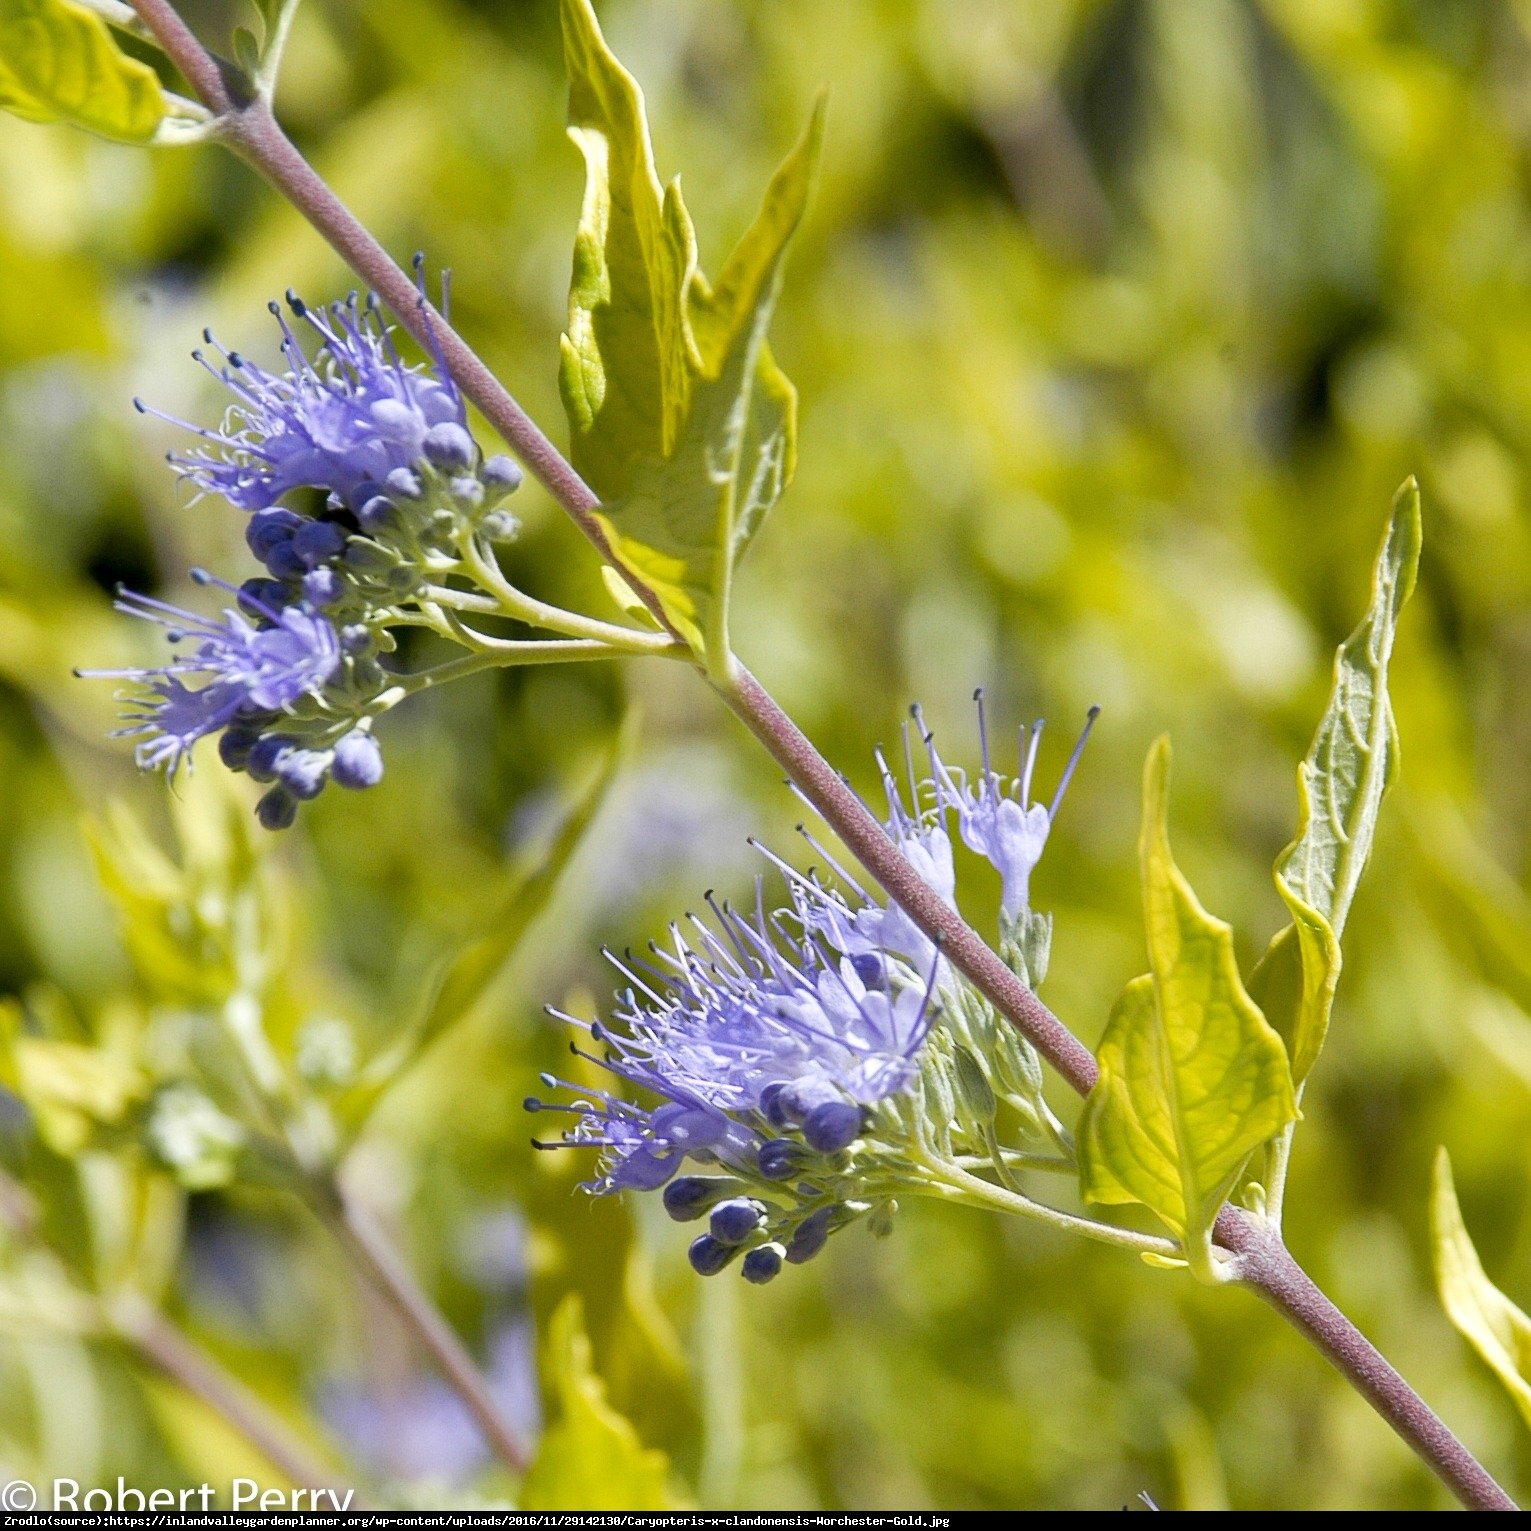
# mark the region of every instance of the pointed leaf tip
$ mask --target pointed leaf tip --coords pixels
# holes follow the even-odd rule
[[[1279,857],[1274,870],[1278,890],[1293,920],[1279,932],[1251,976],[1251,989],[1288,1045],[1295,1079],[1301,1084],[1312,1068],[1325,1039],[1342,962],[1340,942],[1361,875],[1370,857],[1382,801],[1398,769],[1398,740],[1388,689],[1388,672],[1401,610],[1415,586],[1422,545],[1422,516],[1418,483],[1410,476],[1397,491],[1373,572],[1370,604],[1360,624],[1336,653],[1331,694],[1308,754],[1298,767],[1298,835]]]
[[[1162,736],[1150,748],[1145,766],[1140,856],[1150,973],[1128,983],[1113,1011],[1098,1050],[1100,1078],[1087,1100],[1079,1134],[1082,1194],[1102,1204],[1138,1202],[1153,1210],[1183,1240],[1191,1267],[1208,1280],[1215,1276],[1210,1243],[1211,1225],[1250,1154],[1296,1118],[1297,1106],[1285,1049],[1240,982],[1229,925],[1207,913],[1172,857],[1167,828],[1171,744]]]
[[[1500,1380],[1526,1422],[1531,1428],[1531,1318],[1488,1279],[1461,1215],[1448,1154],[1443,1146],[1438,1151],[1434,1168],[1431,1203],[1431,1232],[1438,1290],[1448,1318]]]
[[[669,623],[699,654],[721,663],[727,652],[727,610],[732,569],[794,473],[797,393],[770,353],[766,333],[779,286],[782,256],[803,215],[822,138],[825,102],[817,102],[802,137],[773,176],[758,213],[711,285],[699,269],[694,232],[677,182],[660,185],[639,85],[609,50],[588,0],[563,0],[564,42],[570,77],[570,134],[586,160],[586,190],[573,258],[568,328],[561,347],[560,387],[571,428],[573,462],[603,501],[598,513],[623,577],[656,595]]]

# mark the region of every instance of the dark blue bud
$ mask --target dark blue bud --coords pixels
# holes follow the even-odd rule
[[[317,797],[322,790],[329,773],[332,757],[332,751],[295,748],[283,755],[277,767],[277,773],[283,787],[295,798],[306,801]]]
[[[365,624],[356,623],[344,626],[339,633],[339,639],[342,650],[353,657],[367,654],[372,650],[374,643],[372,633]]]
[[[738,1183],[730,1178],[687,1175],[676,1178],[665,1187],[662,1198],[665,1209],[671,1219],[680,1222],[694,1221],[706,1213],[717,1200],[737,1187]]]
[[[282,786],[272,787],[260,800],[256,809],[257,819],[264,828],[275,831],[290,827],[295,820],[298,803]]]
[[[804,1164],[805,1156],[801,1148],[792,1141],[783,1138],[770,1140],[763,1144],[757,1153],[757,1161],[760,1172],[765,1179],[780,1181],[788,1179]]]
[[[514,492],[523,481],[523,471],[512,458],[503,454],[496,454],[485,461],[480,471],[480,476],[486,488],[490,493],[502,495]]]
[[[344,582],[333,568],[323,567],[312,570],[303,577],[302,586],[304,598],[316,608],[325,608],[332,605],[344,595]]]
[[[246,770],[255,781],[267,784],[276,780],[279,768],[284,758],[295,746],[295,742],[291,737],[275,734],[267,734],[256,740],[247,753]]]
[[[290,603],[291,595],[287,587],[278,581],[265,578],[254,578],[244,581],[239,590],[239,604],[249,616],[263,617],[270,611],[279,612]]]
[[[274,543],[268,550],[263,560],[270,574],[279,580],[299,580],[307,570],[308,566],[296,549],[291,539]]]
[[[789,1125],[790,1119],[786,1110],[786,1103],[783,1098],[788,1086],[785,1082],[777,1081],[767,1085],[761,1090],[759,1098],[759,1109],[768,1121],[777,1128],[783,1128]]]
[[[879,954],[870,952],[859,952],[851,955],[850,962],[857,975],[868,989],[884,988],[886,980],[886,973],[884,960]]]
[[[393,469],[386,477],[384,487],[389,495],[396,499],[412,501],[422,498],[424,493],[423,485],[419,477],[413,470],[406,468]]]
[[[766,1244],[749,1251],[742,1262],[741,1275],[752,1284],[763,1285],[774,1279],[782,1269],[784,1251],[778,1244]]]
[[[764,1217],[758,1204],[745,1198],[735,1198],[720,1203],[712,1212],[709,1225],[712,1236],[721,1243],[732,1245],[742,1244],[758,1229]]]
[[[393,500],[384,495],[378,495],[370,498],[362,505],[358,513],[358,518],[362,526],[370,531],[380,531],[402,524],[402,515]]]
[[[289,541],[301,522],[301,518],[291,511],[282,507],[270,507],[256,512],[247,523],[245,533],[247,544],[256,558],[265,562],[271,550],[281,543]]]
[[[703,1234],[693,1241],[688,1250],[688,1258],[694,1270],[701,1276],[712,1276],[722,1271],[737,1252],[735,1248],[719,1242],[709,1234]]]
[[[815,1107],[807,1114],[802,1126],[803,1137],[812,1148],[822,1153],[834,1153],[846,1147],[860,1134],[862,1126],[862,1111],[858,1106],[843,1102],[828,1102]]]
[[[230,727],[219,737],[218,750],[220,758],[225,766],[234,771],[244,770],[250,751],[261,736],[252,730]]]
[[[384,773],[384,763],[379,745],[370,733],[360,730],[354,730],[337,741],[333,753],[332,775],[338,786],[353,790],[361,790],[375,786],[381,781]]]
[[[447,473],[459,473],[470,469],[476,461],[477,451],[473,438],[464,427],[454,422],[445,422],[432,427],[424,437],[423,449],[425,456],[435,466]]]
[[[797,1226],[787,1244],[785,1256],[788,1262],[796,1264],[806,1263],[819,1253],[825,1245],[830,1234],[834,1208],[827,1207],[813,1213]]]
[[[338,555],[344,548],[347,539],[345,530],[335,522],[325,521],[304,521],[293,534],[292,540],[294,549],[310,568]]]

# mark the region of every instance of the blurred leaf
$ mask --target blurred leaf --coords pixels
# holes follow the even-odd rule
[[[1100,1077],[1085,1106],[1078,1135],[1084,1196],[1100,1203],[1141,1203],[1152,1209],[1184,1242],[1193,1268],[1211,1275],[1210,1225],[1251,1152],[1295,1118],[1297,1105],[1282,1043],[1242,988],[1228,925],[1206,913],[1173,860],[1167,834],[1168,739],[1160,739],[1151,750],[1146,764],[1140,858],[1151,973],[1129,982],[1117,1003],[1099,1047]]]
[[[620,736],[574,803],[549,843],[513,869],[481,934],[444,962],[432,982],[430,991],[418,1018],[395,1044],[371,1063],[337,1105],[342,1118],[356,1131],[389,1087],[448,1029],[465,1017],[482,998],[518,948],[519,943],[551,899],[564,872],[600,810],[631,745],[632,733],[630,728]]]
[[[1341,965],[1340,943],[1355,891],[1371,851],[1380,804],[1397,771],[1398,739],[1386,682],[1400,610],[1414,588],[1421,546],[1420,492],[1412,477],[1398,491],[1373,577],[1372,598],[1366,617],[1336,653],[1332,695],[1307,756],[1298,768],[1299,824],[1297,838],[1279,857],[1275,869],[1277,888],[1293,916],[1293,925],[1279,932],[1251,976],[1250,990],[1289,1047],[1294,1081],[1301,1086],[1323,1045]]]
[[[574,256],[568,331],[562,342],[560,385],[573,436],[573,461],[603,502],[600,518],[623,570],[658,596],[669,622],[696,651],[720,661],[727,650],[727,602],[732,567],[790,478],[795,462],[796,393],[769,353],[765,336],[779,287],[781,259],[805,207],[822,130],[822,105],[767,189],[761,209],[711,287],[699,269],[694,231],[676,180],[662,188],[656,171],[641,90],[607,46],[588,0],[564,0],[563,28],[570,79],[569,132],[586,160],[586,190]]]
[[[1458,812],[1442,799],[1425,808],[1410,803],[1409,826],[1427,881],[1450,935],[1466,945],[1489,981],[1509,996],[1524,1013],[1531,1016],[1531,898],[1473,836]]]
[[[1488,1280],[1461,1216],[1447,1151],[1441,1147],[1436,1160],[1431,1207],[1431,1223],[1437,1282],[1442,1302],[1452,1322],[1499,1378],[1531,1428],[1531,1319]]]
[[[173,1382],[144,1371],[140,1382],[153,1419],[189,1478],[228,1486],[235,1477],[247,1477],[263,1485],[279,1486],[289,1482],[285,1474],[209,1404]]]
[[[117,46],[106,23],[98,15],[66,0],[0,0],[0,106],[35,123],[64,121],[111,138],[140,143],[152,138],[165,114],[165,100],[153,68],[124,54]]]
[[[218,1005],[240,990],[268,984],[282,966],[284,955],[279,905],[268,886],[251,816],[238,787],[227,772],[206,772],[187,779],[172,802],[180,860],[169,857],[121,802],[108,802],[102,819],[88,818],[85,826],[102,886],[118,909],[122,936],[140,980],[151,1000]]]
[[[521,1487],[520,1510],[666,1510],[680,1507],[667,1489],[668,1463],[663,1453],[643,1447],[631,1423],[609,1405],[603,1383],[593,1370],[590,1343],[584,1329],[582,1307],[576,1296],[567,1297],[552,1316],[546,1350],[548,1387],[559,1404],[559,1417],[544,1435],[537,1455]]]
[[[14,1044],[18,1079],[16,1093],[32,1112],[43,1140],[56,1152],[67,1155],[79,1152],[90,1142],[98,1129],[121,1126],[130,1109],[144,1097],[146,1082],[139,1070],[99,1048],[69,1042],[23,1037]]]

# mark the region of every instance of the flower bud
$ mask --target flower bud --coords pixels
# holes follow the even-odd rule
[[[256,809],[257,819],[265,829],[276,831],[290,827],[295,819],[298,805],[295,799],[281,786],[274,786],[260,800]]]
[[[834,1209],[827,1206],[813,1213],[799,1224],[789,1239],[784,1255],[788,1262],[796,1264],[806,1263],[822,1250],[829,1237]]]
[[[384,775],[384,765],[380,748],[375,738],[368,732],[358,729],[343,736],[334,747],[331,773],[337,785],[352,790],[361,790],[377,785]]]
[[[663,1205],[671,1219],[680,1222],[694,1221],[705,1214],[720,1198],[739,1188],[739,1182],[729,1177],[710,1177],[689,1175],[675,1178],[663,1189]]]
[[[707,1233],[693,1240],[688,1250],[688,1260],[698,1275],[709,1276],[717,1274],[723,1270],[737,1252],[735,1248],[720,1242]]]
[[[236,771],[244,770],[251,750],[261,737],[253,731],[230,726],[219,736],[218,747],[220,759],[230,769]]]
[[[783,1181],[791,1178],[807,1161],[807,1156],[799,1145],[786,1138],[768,1140],[757,1152],[757,1163],[761,1175],[768,1180]]]
[[[510,542],[519,534],[521,524],[518,517],[505,510],[496,510],[483,517],[478,526],[479,532],[491,542]]]
[[[488,492],[494,495],[504,495],[514,492],[523,481],[523,472],[517,463],[506,454],[497,454],[488,458],[481,467],[480,476]]]
[[[245,533],[247,544],[255,557],[264,563],[273,548],[281,543],[290,541],[301,520],[297,513],[282,507],[273,507],[256,512],[247,523]]]
[[[282,759],[295,747],[296,741],[290,737],[277,734],[266,734],[256,740],[246,753],[245,767],[252,779],[261,783],[275,782]]]
[[[302,801],[312,800],[321,792],[329,773],[332,757],[331,751],[303,748],[295,748],[284,754],[277,767],[277,774],[283,787],[295,798]]]
[[[423,485],[417,473],[405,466],[393,470],[385,477],[384,486],[389,496],[399,500],[414,501],[421,499],[424,494]]]
[[[781,1271],[785,1252],[781,1244],[769,1243],[750,1250],[744,1257],[741,1268],[742,1277],[753,1284],[763,1285],[774,1279]]]
[[[312,567],[338,555],[346,545],[346,533],[337,523],[328,521],[304,521],[292,535],[293,548],[308,567]]]
[[[764,1217],[758,1203],[745,1198],[737,1198],[721,1202],[712,1212],[709,1224],[711,1235],[721,1243],[733,1246],[744,1243],[759,1227]]]
[[[344,595],[344,583],[335,570],[326,566],[312,570],[303,577],[302,586],[304,598],[313,606],[321,609],[332,605]]]
[[[804,1140],[820,1153],[834,1153],[846,1147],[860,1134],[862,1127],[862,1112],[860,1107],[846,1102],[829,1102],[813,1108],[807,1115],[802,1126]]]
[[[477,449],[471,436],[462,425],[450,421],[433,426],[426,434],[423,447],[425,457],[436,467],[447,473],[460,473],[472,468],[477,456]]]

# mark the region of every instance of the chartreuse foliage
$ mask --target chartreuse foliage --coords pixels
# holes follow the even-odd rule
[[[668,1487],[669,1466],[664,1453],[644,1447],[631,1423],[610,1405],[604,1384],[594,1370],[580,1299],[571,1294],[562,1301],[551,1320],[545,1371],[553,1383],[558,1412],[522,1485],[518,1506],[524,1510],[597,1511],[607,1510],[642,1511],[675,1509],[680,1506]]]
[[[1296,1105],[1288,1062],[1280,1040],[1246,992],[1239,976],[1229,926],[1207,913],[1172,858],[1166,826],[1170,744],[1161,738],[1150,752],[1145,771],[1140,860],[1150,973],[1128,983],[1109,1020],[1099,1051],[1100,1079],[1086,1104],[1078,1138],[1083,1194],[1097,1203],[1141,1203],[1156,1213],[1182,1241],[1193,1271],[1212,1280],[1211,1224],[1251,1153],[1296,1117]]]
[[[1279,1188],[1302,1087],[1323,1043],[1341,965],[1340,937],[1371,850],[1381,801],[1397,770],[1398,742],[1386,680],[1400,612],[1415,584],[1421,543],[1420,495],[1412,478],[1398,491],[1373,576],[1372,598],[1365,618],[1337,652],[1330,700],[1299,772],[1300,830],[1275,863],[1276,885],[1292,916],[1252,972],[1247,992],[1238,975],[1228,928],[1206,914],[1171,859],[1164,824],[1169,745],[1161,740],[1151,752],[1145,779],[1144,831],[1140,849],[1151,973],[1130,983],[1116,1005],[1099,1048],[1100,1082],[1087,1103],[1079,1136],[1084,1194],[1099,1202],[1142,1202],[1183,1238],[1192,1267],[1209,1274],[1211,1223],[1256,1149],[1270,1144],[1270,1153],[1250,1172],[1278,1189],[1268,1209],[1279,1218]]]
[[[1431,1224],[1437,1282],[1446,1314],[1505,1386],[1526,1422],[1531,1428],[1531,1318],[1488,1279],[1463,1221],[1448,1156],[1444,1147],[1437,1156],[1431,1205]]]
[[[485,901],[490,911],[475,935],[438,964],[417,1017],[362,1073],[336,1104],[348,1132],[356,1132],[387,1089],[444,1034],[473,1011],[515,954],[527,932],[546,907],[573,856],[579,850],[631,746],[633,730],[622,732],[547,843],[507,869],[503,885]]]
[[[1300,1089],[1323,1045],[1341,965],[1340,940],[1362,871],[1369,859],[1381,802],[1398,769],[1398,738],[1386,681],[1400,612],[1414,587],[1421,547],[1421,518],[1418,486],[1411,478],[1399,489],[1373,576],[1371,605],[1361,623],[1336,653],[1332,693],[1309,752],[1298,768],[1299,820],[1297,837],[1277,860],[1274,879],[1294,922],[1278,933],[1252,974],[1250,987],[1289,1048],[1294,1079]]]
[[[0,106],[26,119],[39,122],[67,122],[113,139],[142,143],[155,137],[168,106],[154,69],[122,52],[100,15],[70,0],[0,0]]]
[[[589,0],[564,0],[562,24],[570,79],[569,132],[586,161],[586,188],[576,244],[559,382],[571,429],[573,462],[602,502],[599,516],[621,570],[656,597],[667,623],[709,664],[722,665],[728,650],[727,610],[732,570],[792,475],[795,461],[796,391],[772,358],[765,334],[778,293],[783,255],[804,211],[821,136],[822,106],[768,187],[759,212],[711,284],[700,270],[694,231],[676,180],[662,186],[655,167],[641,90],[605,43]]]

